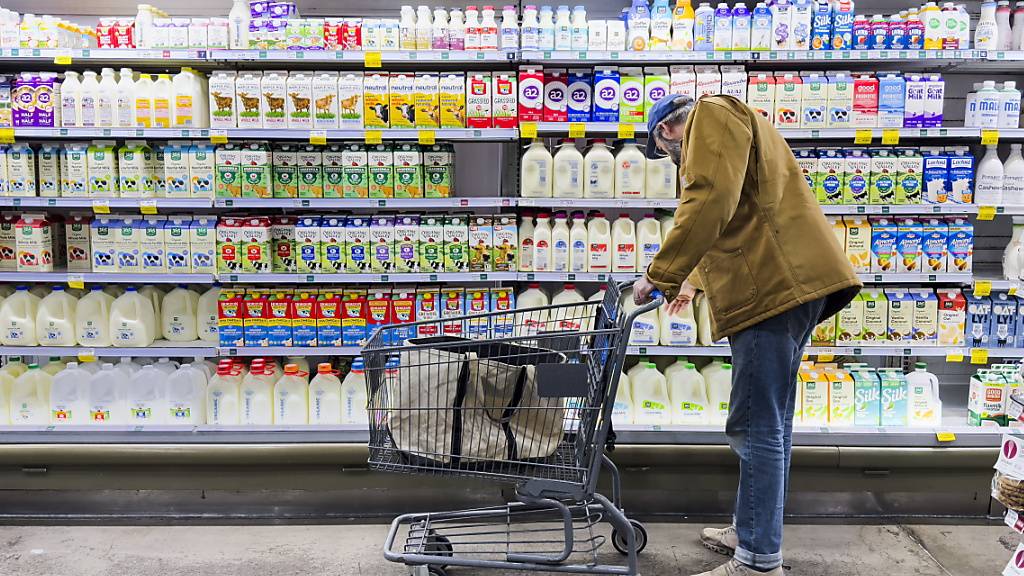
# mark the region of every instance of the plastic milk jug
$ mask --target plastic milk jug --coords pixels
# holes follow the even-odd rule
[[[647,345],[652,346],[658,344],[660,339],[660,328],[658,316],[658,309],[656,308],[636,317],[633,322],[629,338],[629,345]],[[621,305],[624,314],[629,315],[638,308],[633,302],[632,294],[632,290],[627,290],[623,295]]]
[[[103,291],[102,286],[93,285],[89,293],[84,296],[79,300],[75,310],[75,329],[76,339],[79,345],[84,346],[105,347],[111,345],[110,322],[110,310],[115,298]]]
[[[168,410],[167,385],[168,381],[168,374],[153,365],[144,367],[132,376],[127,392],[128,423],[132,425],[146,425],[165,424],[167,420]]]
[[[57,356],[48,358],[48,361],[41,369],[52,376],[54,376],[65,369],[67,363]]]
[[[25,286],[19,286],[14,294],[4,300],[0,307],[0,343],[9,346],[34,346],[38,345],[36,334],[36,319],[40,298],[29,292]]]
[[[239,391],[240,406],[239,411],[240,425],[273,425],[273,391],[274,385],[273,372],[267,369],[263,359],[253,359],[250,371],[243,379]]]
[[[698,333],[698,341],[701,346],[710,346],[715,345],[712,334],[710,309],[707,297],[702,294],[698,294],[698,297],[690,305],[696,308],[695,314],[697,319]]]
[[[366,381],[364,370],[364,364],[362,358],[358,357],[352,363],[350,372],[346,376],[341,385],[341,425],[368,425]]]
[[[77,362],[70,362],[65,369],[54,376],[50,393],[50,423],[54,425],[84,425],[88,423],[88,384],[91,374],[87,371],[81,368]]]
[[[668,392],[665,377],[657,369],[654,363],[646,363],[643,369],[637,372],[635,376],[631,378],[633,397],[635,404],[635,423],[639,425],[667,425],[672,423],[671,401]]]
[[[534,240],[533,245],[534,252],[533,261],[533,270],[537,272],[546,272],[552,270],[551,228],[549,214],[541,212],[537,216],[533,236]]]
[[[295,425],[308,424],[308,373],[300,372],[298,365],[294,364],[289,364],[284,367],[284,374],[277,382],[274,388],[274,423],[278,425]]]
[[[672,314],[668,313],[668,305],[667,303],[659,309],[660,328],[660,344],[666,346],[693,346],[697,344],[697,322],[694,316],[692,304],[680,313]]]
[[[129,384],[129,378],[122,372],[116,369],[113,364],[104,363],[100,371],[91,377],[88,384],[89,412],[89,420],[91,424],[100,425],[128,425],[127,396]]]
[[[542,141],[534,141],[527,149],[522,158],[521,177],[521,196],[527,198],[551,198],[553,191],[553,159],[551,154],[547,149]]]
[[[0,371],[9,375],[13,378],[16,378],[28,370],[28,365],[22,361],[21,357],[15,356],[8,357],[7,363],[3,365]]]
[[[76,344],[75,331],[75,310],[78,299],[66,292],[62,286],[55,286],[52,292],[41,300],[38,307],[36,318],[36,335],[40,345],[47,346],[72,346]]]
[[[567,223],[567,217],[565,212],[559,212],[555,214],[555,222],[552,228],[551,235],[551,270],[555,272],[569,272],[571,243],[570,230]]]
[[[155,328],[154,333],[154,338],[160,335],[160,325],[157,323],[162,319],[161,310],[163,298],[163,293],[161,289],[152,284],[148,284],[141,287],[138,291],[140,295],[150,300],[154,311]]]
[[[341,383],[330,363],[320,363],[317,368],[317,374],[309,384],[309,400],[308,423],[314,425],[332,425],[341,423]]]
[[[660,198],[669,199],[677,197],[678,167],[668,156],[654,160],[646,159],[645,189],[647,198]]]
[[[164,297],[161,308],[161,323],[163,336],[166,340],[174,342],[192,342],[198,338],[197,327],[197,312],[200,295],[184,285],[179,285]]]
[[[650,358],[646,356],[641,356],[637,358],[637,363],[628,370],[626,374],[632,380],[638,373],[646,368],[646,364],[650,362]]]
[[[620,214],[619,218],[615,221],[612,227],[613,267],[613,272],[637,272],[637,237],[635,224],[627,214]]]
[[[574,139],[563,139],[560,144],[558,150],[553,158],[553,174],[554,182],[553,193],[554,197],[567,198],[582,198],[584,191],[584,159],[582,153],[576,148]]]
[[[680,51],[689,51],[693,50],[694,38],[694,24],[695,14],[692,6],[690,0],[677,0],[675,8],[672,15],[672,49]]]
[[[705,372],[705,379],[707,387],[709,403],[709,422],[716,424],[724,424],[728,416],[731,390],[732,366],[728,364],[721,364],[719,368]]]
[[[570,331],[577,332],[582,328],[584,319],[584,307],[571,306],[566,308],[556,308],[551,311],[548,330],[555,331]],[[553,297],[551,302],[552,306],[580,303],[586,301],[573,284],[567,283],[560,292]]]
[[[206,423],[205,411],[206,407],[207,378],[203,370],[191,364],[184,364],[167,378],[167,415],[166,423],[170,425],[197,425]]]
[[[615,158],[615,197],[620,198],[645,198],[645,186],[646,170],[645,157],[634,141],[627,141],[622,146]]]
[[[672,411],[672,424],[703,424],[707,422],[707,415],[709,403],[706,386],[703,378],[692,363],[684,362],[680,368],[666,372]],[[677,362],[673,367],[681,363]]]
[[[128,378],[129,378],[142,368],[140,365],[132,361],[132,359],[128,357],[122,357],[118,363],[114,365],[115,370],[118,370]]]
[[[49,401],[52,376],[42,371],[37,364],[28,364],[28,370],[16,378],[11,386],[9,397],[9,419],[12,425],[49,425]]]
[[[636,230],[638,253],[638,257],[637,272],[645,272],[661,248],[662,242],[661,226],[659,221],[655,218],[653,214],[645,214],[643,219],[636,226]]]
[[[586,272],[588,264],[588,234],[585,219],[582,212],[574,212],[572,224],[569,234],[569,272],[576,273]]]
[[[927,371],[927,364],[919,361],[915,366],[915,370],[907,375],[909,394],[908,406],[909,406],[908,422],[910,426],[932,426],[941,424],[941,418],[942,404],[939,397],[939,382],[935,375]]]
[[[218,342],[218,318],[217,303],[220,292],[220,288],[217,284],[199,296],[196,309],[197,323],[197,335],[200,340],[211,342]]]
[[[0,372],[0,426],[6,425],[10,425],[10,406],[9,399],[12,386],[14,382],[14,378],[5,372]]]
[[[125,293],[119,297],[111,304],[110,317],[110,330],[112,345],[126,347],[146,347],[153,343],[157,329],[157,324],[152,302],[140,294],[135,287],[127,287]]]
[[[165,357],[161,357],[154,363],[152,365],[157,368],[161,370],[166,374],[169,375],[176,371],[179,365],[178,362],[170,360],[170,358]]]
[[[588,251],[589,255],[588,272],[605,273],[612,271],[612,259],[611,250],[612,238],[610,225],[603,213],[598,212],[593,214],[587,228],[587,239],[589,246]]]
[[[206,398],[206,407],[207,423],[213,425],[238,425],[240,421],[239,414],[239,379],[230,360],[224,360],[218,366],[217,372],[208,384]]]
[[[526,272],[533,271],[533,260],[534,252],[533,248],[534,224],[534,219],[531,212],[524,211],[520,218],[518,233],[518,240],[519,244],[518,255],[518,270]]]
[[[549,311],[545,308],[550,304],[546,293],[541,290],[539,283],[532,283],[528,285],[528,289],[519,295],[516,300],[516,310],[524,310],[536,308],[540,309],[518,314],[515,321],[517,336],[528,335],[534,335],[547,329]]]
[[[625,373],[621,373],[616,393],[615,400],[613,404],[612,419],[614,425],[630,425],[634,423],[635,416],[634,405],[632,400],[631,385],[630,379]]]
[[[587,198],[613,198],[615,193],[615,158],[603,139],[593,141],[584,159],[584,172],[583,179],[584,187],[583,196]]]

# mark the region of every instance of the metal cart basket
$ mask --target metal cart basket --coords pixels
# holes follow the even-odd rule
[[[385,559],[410,565],[413,575],[445,575],[447,567],[461,566],[519,570],[601,574],[637,575],[637,555],[646,545],[646,532],[639,522],[628,520],[621,508],[619,472],[603,451],[610,431],[612,409],[633,320],[660,305],[660,298],[625,315],[620,306],[622,293],[632,283],[610,284],[601,300],[526,309],[510,309],[475,315],[440,319],[380,328],[362,350],[366,373],[370,435],[369,466],[374,470],[452,477],[476,477],[514,485],[516,502],[481,509],[401,515],[393,521],[385,545]],[[612,545],[626,557],[625,565],[600,564],[598,551],[608,539],[596,529],[605,517],[612,526]],[[601,466],[611,472],[612,500],[595,492]]]

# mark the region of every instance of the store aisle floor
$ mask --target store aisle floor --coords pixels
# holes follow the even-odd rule
[[[0,526],[0,574],[27,576],[254,576],[385,576],[409,574],[405,568],[383,561],[380,550],[387,527],[379,525],[331,526],[40,527]],[[999,574],[1019,540],[1005,528],[974,526],[835,526],[803,525],[786,527],[787,560],[793,576],[978,576]],[[700,547],[695,538],[698,526],[687,524],[650,525],[651,545],[643,555],[642,572],[644,576],[687,575],[707,569],[723,558]],[[498,575],[494,572],[454,569],[451,576]]]

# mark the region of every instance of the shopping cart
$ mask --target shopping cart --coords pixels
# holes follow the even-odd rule
[[[632,283],[609,284],[602,300],[447,318],[380,328],[364,347],[370,432],[368,465],[374,470],[451,477],[470,477],[514,484],[515,501],[502,506],[445,512],[404,514],[394,519],[385,542],[385,559],[409,565],[414,576],[446,575],[448,566],[595,574],[637,575],[637,554],[645,548],[648,536],[641,523],[628,519],[622,509],[619,471],[604,452],[611,425],[611,412],[634,318],[662,304],[660,298],[626,315],[620,307],[622,293]],[[600,564],[598,553],[608,539],[597,530],[605,517],[612,526],[611,545],[626,557],[624,565]],[[611,501],[595,491],[602,466],[611,473]]]

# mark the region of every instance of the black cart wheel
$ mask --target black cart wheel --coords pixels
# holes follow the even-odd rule
[[[447,576],[447,572],[444,568],[437,566],[428,566],[428,573],[432,576]]]
[[[648,541],[648,535],[646,529],[643,524],[638,521],[630,519],[629,522],[633,528],[637,555],[646,548]],[[626,539],[617,532],[614,528],[612,534],[612,544],[617,551],[624,555],[628,555],[627,543]]]
[[[429,530],[426,535],[422,554],[449,558],[453,556],[454,550],[450,540],[446,537],[437,533],[435,530]],[[444,575],[444,569],[447,565],[440,565],[438,566],[430,566],[429,569],[437,568],[442,571],[438,574]]]

